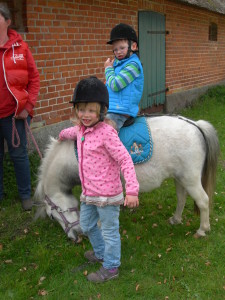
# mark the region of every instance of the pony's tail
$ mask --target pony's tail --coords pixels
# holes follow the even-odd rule
[[[213,197],[216,181],[216,175],[218,159],[220,151],[219,142],[216,130],[214,128],[210,123],[202,120],[195,122],[202,133],[203,134],[206,145],[206,155],[205,162],[202,174],[202,185],[209,198],[209,206],[212,210],[213,204]]]

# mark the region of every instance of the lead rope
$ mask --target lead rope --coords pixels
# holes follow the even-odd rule
[[[12,120],[12,146],[16,148],[19,147],[20,143],[20,138],[18,132],[16,128],[15,119],[15,117],[13,117]],[[25,126],[27,141],[29,145],[29,133],[31,137],[31,138],[36,149],[39,155],[40,159],[42,159],[42,155],[40,151],[36,141],[33,135],[29,125],[26,119],[24,120]],[[15,143],[15,136],[17,140],[17,143]]]
[[[18,132],[16,128],[15,122],[15,118],[13,116],[12,121],[12,146],[15,148],[19,147],[20,143],[20,138]],[[15,136],[17,140],[17,144],[15,144]]]

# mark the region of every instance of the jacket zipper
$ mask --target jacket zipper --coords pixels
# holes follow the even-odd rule
[[[2,57],[2,62],[4,74],[5,81],[8,89],[14,98],[16,102],[17,103],[15,113],[14,115],[15,117],[18,109],[18,100],[9,87],[6,76],[5,68],[4,63],[4,57],[6,52],[10,49],[12,48],[9,48],[5,50]]]
[[[81,160],[80,165],[81,173],[82,181],[83,185],[82,183],[83,187],[83,194],[85,191],[84,179],[83,172],[83,152],[84,140],[82,140],[82,139],[84,135],[82,133],[81,142]]]

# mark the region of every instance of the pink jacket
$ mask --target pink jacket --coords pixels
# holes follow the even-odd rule
[[[82,186],[82,191],[85,196],[98,196],[111,197],[120,194],[123,190],[122,184],[120,178],[120,169],[125,180],[126,195],[138,196],[139,185],[137,180],[133,163],[131,158],[128,152],[120,140],[116,131],[109,125],[103,122],[99,122],[95,126],[87,128],[77,126],[65,129],[59,135],[60,140],[70,139],[73,140],[77,140],[77,144],[79,163],[79,173]]]

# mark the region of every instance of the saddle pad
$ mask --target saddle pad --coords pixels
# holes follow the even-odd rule
[[[119,135],[120,139],[128,151],[132,158],[134,164],[142,163],[148,161],[151,157],[153,153],[153,143],[151,133],[145,117],[136,117],[135,120],[134,124],[131,125],[127,127],[122,127],[119,132]]]

